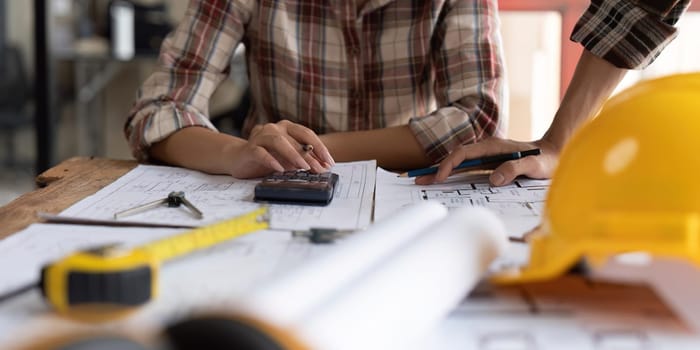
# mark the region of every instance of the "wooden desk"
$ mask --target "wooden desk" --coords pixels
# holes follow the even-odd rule
[[[0,239],[4,238],[23,229],[33,223],[40,221],[36,214],[38,212],[58,213],[75,203],[92,194],[114,181],[132,169],[137,165],[136,161],[126,160],[115,160],[100,158],[91,158],[77,157],[66,160],[36,177],[37,190],[23,195],[7,205],[0,208]]]

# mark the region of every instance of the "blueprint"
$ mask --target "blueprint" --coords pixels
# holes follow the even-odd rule
[[[414,178],[403,178],[394,173],[378,168],[374,220],[380,220],[401,208],[420,201],[431,200],[437,201],[450,208],[454,208],[466,206],[483,206],[493,211],[504,221],[507,232],[511,237],[521,237],[539,224],[544,202],[549,184],[549,180],[517,179],[513,184],[500,187],[489,187],[487,175],[471,175],[459,174],[452,176],[444,183],[422,186],[414,185]]]
[[[187,227],[202,226],[243,214],[257,208],[260,204],[253,201],[254,187],[260,180],[241,180],[221,175],[210,175],[188,169],[160,166],[140,165],[111,184],[60,213],[61,218],[87,219],[101,221],[107,224],[119,222],[176,225]],[[333,201],[327,206],[271,205],[271,229],[307,230],[310,226],[346,229],[357,229],[364,228],[370,224],[375,180],[376,161],[364,161],[360,162],[339,163],[331,170],[340,176]],[[163,206],[117,220],[113,219],[114,213],[164,198],[172,191],[184,191],[186,198],[204,213],[204,219],[199,220],[192,217],[184,207],[174,208]]]

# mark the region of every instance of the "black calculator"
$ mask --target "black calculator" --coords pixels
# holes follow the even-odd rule
[[[332,200],[339,177],[336,173],[329,172],[317,174],[302,170],[300,171],[289,171],[281,173],[275,173],[266,177],[259,183],[255,187],[255,201],[286,204],[325,205],[329,204]]]

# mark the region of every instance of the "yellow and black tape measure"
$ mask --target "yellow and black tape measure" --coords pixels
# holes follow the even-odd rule
[[[135,248],[127,249],[121,248],[117,245],[110,245],[77,252],[53,263],[45,265],[42,270],[39,286],[47,301],[59,312],[66,311],[75,306],[86,305],[135,306],[145,303],[158,294],[158,271],[161,263],[170,259],[212,246],[227,240],[260,230],[268,228],[267,207],[263,207],[254,211],[226,221],[149,243]]]

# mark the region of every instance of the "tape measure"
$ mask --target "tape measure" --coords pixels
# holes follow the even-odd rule
[[[109,245],[77,252],[53,263],[45,265],[42,270],[39,286],[46,300],[59,312],[64,312],[75,306],[88,305],[103,305],[121,307],[135,306],[143,304],[156,296],[158,292],[158,276],[160,264],[168,260],[256,231],[268,228],[267,207],[263,207],[254,211],[223,222],[190,231],[133,248],[126,249],[117,245]]]

